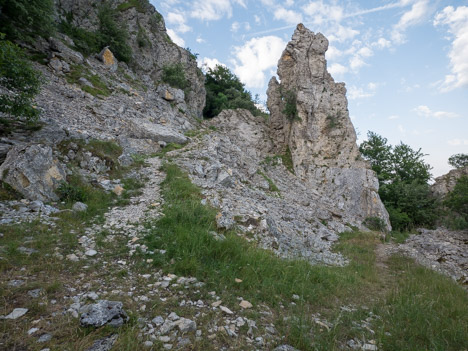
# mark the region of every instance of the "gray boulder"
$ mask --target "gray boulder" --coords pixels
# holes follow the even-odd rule
[[[63,43],[61,40],[50,37],[49,40],[50,48],[53,52],[53,55],[61,58],[66,61],[73,63],[79,64],[83,62],[84,58],[82,54],[78,52],[73,50]]]
[[[0,179],[8,184],[26,198],[31,200],[50,201],[55,201],[59,198],[54,192],[62,181],[66,179],[65,167],[60,164],[58,160],[54,158],[51,147],[39,144],[34,145],[20,146],[13,147],[8,153],[4,163],[0,167]]]
[[[89,348],[85,351],[107,351],[111,350],[111,349],[118,337],[117,333],[98,340],[94,342],[94,344]]]
[[[272,351],[299,351],[299,350],[289,345],[281,345],[277,347]]]
[[[130,122],[134,133],[135,137],[142,139],[149,139],[154,141],[161,142],[183,144],[187,143],[188,138],[174,129],[166,127],[162,125],[152,123],[146,120],[140,119],[136,119]]]
[[[85,327],[89,326],[96,327],[100,327],[105,325],[109,325],[115,327],[121,326],[128,321],[129,318],[125,311],[122,309],[123,305],[122,302],[114,301],[103,300],[99,300],[97,303],[84,306],[79,312],[82,312],[80,320],[80,324]]]

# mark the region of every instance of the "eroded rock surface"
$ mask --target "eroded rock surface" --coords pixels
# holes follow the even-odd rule
[[[269,123],[275,148],[279,153],[289,148],[292,155],[295,174],[306,182],[309,186],[333,201],[338,209],[363,220],[368,217],[380,217],[390,229],[388,215],[378,195],[378,181],[374,173],[361,158],[356,142],[356,134],[350,119],[347,104],[345,83],[335,83],[326,66],[325,53],[328,48],[328,41],[321,33],[315,34],[299,23],[278,64],[279,83],[274,77],[269,83],[267,104],[271,114]]]
[[[463,167],[465,168],[455,169],[451,170],[450,172],[446,174],[436,178],[434,183],[431,187],[431,191],[437,196],[441,197],[445,197],[449,192],[453,191],[457,183],[458,179],[464,176],[468,176],[468,167]]]
[[[65,180],[66,176],[64,167],[54,158],[52,148],[48,146],[37,144],[27,146],[14,146],[8,153],[5,161],[0,167],[0,179],[8,184],[28,199],[44,201],[53,201],[58,200],[58,196],[54,192],[61,182]]]

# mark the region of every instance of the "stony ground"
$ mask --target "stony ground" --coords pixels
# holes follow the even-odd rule
[[[132,172],[130,176],[142,182],[143,188],[125,204],[113,207],[104,215],[104,219],[84,228],[70,229],[73,241],[64,234],[54,218],[58,208],[38,202],[14,201],[2,204],[2,224],[40,219],[40,228],[47,234],[59,232],[59,237],[50,250],[44,252],[39,242],[43,237],[27,229],[20,234],[22,244],[16,246],[19,263],[11,262],[11,268],[2,271],[1,282],[2,301],[0,313],[6,319],[1,322],[0,350],[122,350],[148,349],[155,350],[272,350],[284,340],[278,329],[278,310],[262,304],[254,305],[240,296],[227,296],[221,287],[214,290],[206,288],[204,282],[192,277],[177,276],[155,268],[153,262],[154,254],[165,255],[165,250],[150,251],[143,243],[143,238],[162,214],[163,199],[160,186],[165,177],[160,168],[162,161],[158,156],[146,159],[146,166]],[[389,292],[394,278],[386,263],[390,256],[398,250],[416,257],[423,257],[431,268],[435,259],[442,268],[450,264],[462,269],[466,266],[466,252],[461,249],[466,242],[462,235],[451,237],[449,233],[425,231],[421,235],[412,237],[403,245],[387,244],[378,246],[376,252],[376,264],[380,282],[365,300],[366,305],[342,305],[337,319],[328,319],[317,312],[310,315],[319,332],[329,333],[342,324],[341,319],[353,318],[352,325],[361,336],[348,338],[341,349],[379,350],[377,343],[372,337],[375,333],[374,326],[382,319],[366,306]],[[123,303],[109,319],[117,323],[126,322],[118,330],[111,328],[80,327],[84,324],[83,314],[106,304],[109,300]],[[14,248],[2,245],[2,254]],[[94,325],[106,324],[93,317]],[[8,237],[12,233],[2,233],[0,240]],[[437,254],[426,254],[431,247]],[[277,350],[295,350],[286,346]],[[300,303],[300,296],[292,296]],[[358,312],[360,317],[349,317]],[[173,158],[178,152],[168,155]],[[289,323],[286,317],[282,323]]]

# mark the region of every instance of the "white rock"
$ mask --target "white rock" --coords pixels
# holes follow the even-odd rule
[[[28,311],[28,309],[24,308],[15,308],[11,313],[4,317],[1,317],[1,319],[17,319],[21,317],[27,313]]]
[[[85,254],[85,255],[89,257],[93,257],[93,256],[97,255],[97,251],[93,249],[90,249],[86,251]]]
[[[222,311],[227,314],[231,315],[234,314],[230,309],[224,306],[220,306],[221,311]]]
[[[241,307],[245,309],[248,309],[253,307],[253,305],[249,302],[245,300],[242,300],[239,305]]]

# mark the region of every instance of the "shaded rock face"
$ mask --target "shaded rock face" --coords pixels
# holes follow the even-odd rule
[[[280,81],[273,77],[269,83],[267,104],[271,115],[269,123],[272,137],[278,153],[290,148],[295,174],[306,182],[313,188],[330,198],[340,210],[349,212],[362,220],[368,217],[378,217],[383,219],[390,229],[388,215],[378,195],[378,180],[366,162],[362,161],[356,141],[356,133],[349,117],[346,95],[345,83],[335,83],[326,66],[325,53],[328,48],[328,40],[320,33],[316,34],[299,24],[279,61],[277,71]]]
[[[455,169],[451,170],[450,172],[442,176],[435,178],[435,182],[431,186],[431,190],[434,195],[444,198],[449,192],[453,191],[457,183],[458,179],[464,176],[468,176],[468,167],[463,167],[465,168]]]
[[[0,167],[0,179],[7,183],[26,198],[31,200],[50,201],[55,201],[59,198],[54,192],[62,181],[65,181],[66,175],[64,168],[53,156],[52,148],[44,145],[37,144],[28,146],[14,146],[8,153],[5,161]]]
[[[152,5],[144,5],[144,1],[137,7],[130,7],[124,11],[119,11],[120,23],[127,24],[129,36],[128,44],[132,47],[133,55],[132,67],[140,74],[150,76],[155,83],[160,83],[164,65],[182,64],[186,79],[190,82],[190,87],[187,91],[186,100],[189,114],[201,118],[205,102],[204,76],[198,68],[195,57],[186,50],[173,43],[167,33],[164,20]],[[95,1],[85,0],[56,0],[60,12],[59,17],[64,18],[67,13],[72,13],[74,25],[90,30],[96,30],[98,23]],[[114,1],[116,6],[127,1]]]

